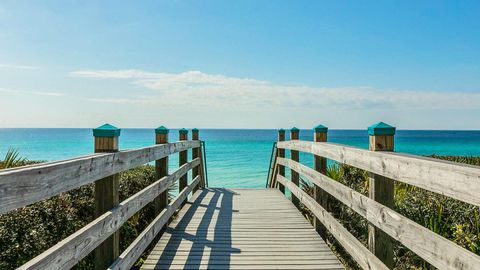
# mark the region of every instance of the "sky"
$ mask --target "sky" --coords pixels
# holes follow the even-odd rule
[[[480,1],[258,1],[67,1],[0,1],[0,127],[95,127],[107,122],[122,128],[152,128],[162,125],[169,127],[226,128],[311,128],[320,123],[335,129],[362,129],[379,121],[384,121],[400,129],[480,129]]]

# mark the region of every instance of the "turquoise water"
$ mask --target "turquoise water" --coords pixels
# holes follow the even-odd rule
[[[206,147],[209,182],[210,186],[237,188],[264,188],[272,146],[277,137],[277,130],[231,130],[207,129],[200,131],[201,139],[206,142]],[[93,153],[93,139],[91,129],[0,129],[0,157],[4,156],[9,147],[17,148],[23,156],[33,160],[45,160],[52,161]],[[395,151],[421,155],[428,155],[432,154],[449,155],[480,156],[480,131],[413,131],[401,130],[396,133]],[[120,138],[120,149],[143,147],[154,143],[154,134],[153,129],[123,129]],[[368,138],[366,130],[329,130],[329,141],[368,149]],[[304,140],[312,140],[313,134],[311,130],[301,130],[300,138]],[[178,155],[173,155],[170,160],[170,169],[174,170],[178,165]],[[299,157],[307,165],[312,165],[312,157],[307,154],[303,154]],[[171,130],[170,141],[176,141],[178,137],[178,130]]]

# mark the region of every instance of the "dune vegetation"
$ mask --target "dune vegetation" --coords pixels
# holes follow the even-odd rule
[[[472,252],[480,255],[480,215],[478,207],[465,203],[412,186],[396,182],[394,198],[396,211],[403,215]],[[366,220],[348,207],[334,199],[330,199],[329,206],[334,216],[354,235],[367,247],[368,238],[368,224]],[[346,165],[333,164],[328,167],[327,176],[363,194],[368,196],[368,172]],[[397,242],[394,249],[395,269],[436,269]],[[334,239],[329,235],[329,244],[348,268],[353,269],[360,269],[356,264]],[[480,157],[446,156],[434,155],[430,157],[451,161],[480,166]],[[302,178],[301,185],[303,190],[313,196],[313,185]],[[312,222],[313,218],[309,210],[302,206],[302,212]]]
[[[13,269],[23,264],[87,224],[94,219],[94,185],[87,185],[82,187],[7,213],[0,216],[0,269]],[[475,253],[480,255],[480,215],[478,207],[464,203],[414,187],[396,182],[395,195],[395,210],[422,225]],[[152,183],[155,179],[154,166],[146,165],[120,173],[120,201],[124,200]],[[338,201],[331,200],[329,206],[336,218],[354,235],[366,245],[368,233],[368,223],[360,216]],[[368,194],[368,176],[367,172],[345,165],[334,164],[328,167],[328,176],[366,195]],[[135,238],[154,218],[154,207],[149,205],[125,223],[121,229],[121,249],[125,249]],[[434,269],[406,248],[397,243],[395,249],[396,269]],[[11,149],[0,162],[0,170],[37,163],[21,157],[17,151]],[[359,269],[355,263],[334,239],[330,235],[328,243],[349,269]],[[480,165],[480,157],[466,157],[432,156],[442,159],[476,165]],[[74,269],[93,269],[93,257],[91,253],[77,265]],[[301,180],[302,187],[308,194],[313,194],[313,186],[309,182]],[[312,220],[312,214],[303,206],[302,211],[308,220]]]

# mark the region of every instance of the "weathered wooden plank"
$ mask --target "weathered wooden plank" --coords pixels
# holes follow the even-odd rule
[[[330,211],[329,206],[329,194],[324,191],[318,186],[314,186],[314,192],[313,197],[326,211]],[[327,173],[327,159],[321,156],[313,155],[314,163],[314,169],[320,173],[325,174]],[[328,137],[327,133],[328,129],[322,125],[320,125],[314,128],[314,142],[326,142]],[[321,223],[318,219],[314,218],[314,226],[317,231],[326,242],[327,239],[327,231],[325,227]]]
[[[114,174],[112,175],[101,179],[95,182],[94,195],[94,208],[95,218],[96,218],[102,215],[119,204],[119,188],[120,174]],[[94,265],[96,270],[103,270],[111,264],[119,254],[120,236],[120,232],[116,231],[96,247],[94,253]],[[118,152],[119,138],[118,128],[110,126],[111,136],[106,136],[103,134],[100,136],[95,136],[96,131],[94,128],[94,147],[95,153],[105,153]]]
[[[117,259],[108,269],[113,270],[129,269],[141,255],[158,233],[168,221],[174,213],[184,202],[192,190],[200,183],[200,176],[198,176],[180,192],[176,199],[165,208],[160,215],[155,218],[152,222]]]
[[[97,154],[66,160],[56,162],[46,163],[0,171],[0,214],[4,213],[76,188],[86,184],[92,183],[97,180],[155,160],[160,159],[174,153],[195,147],[200,147],[200,141],[185,141],[146,147],[132,150],[120,151],[115,153]]]
[[[291,180],[295,185],[299,186],[300,182],[300,178],[298,172],[291,170],[290,172]],[[298,129],[294,127],[290,131],[290,141],[295,141],[299,140],[299,129]],[[291,150],[290,152],[290,156],[292,160],[299,161],[299,151],[295,150]],[[293,193],[291,196],[292,203],[298,208],[300,207],[299,201]]]
[[[368,224],[368,244],[369,250],[377,256],[385,265],[391,269],[394,269],[394,244],[392,238],[390,237],[384,232],[371,224]],[[395,204],[394,197],[394,180],[374,173],[369,173],[368,186],[369,191],[368,196],[375,201],[389,208],[394,209]],[[369,134],[369,150],[378,152],[385,151],[390,152],[394,151],[394,131],[393,127],[388,135],[383,132],[376,132],[373,128]]]
[[[382,230],[394,239],[401,243],[434,266],[440,269],[453,269],[472,270],[477,269],[480,264],[480,256],[477,255],[459,246],[445,238],[435,233],[407,218],[403,216],[391,209],[361,194],[326,176],[321,174],[306,166],[291,160],[285,159],[279,159],[278,163],[295,169],[316,185],[320,186],[327,192],[362,216],[378,228]]]
[[[116,207],[96,219],[81,229],[25,264],[19,269],[68,269],[74,266],[77,262],[88,254],[114,232],[118,230],[125,221],[126,221],[139,210],[152,201],[161,193],[167,189],[171,184],[189,171],[193,167],[198,165],[200,161],[196,159],[180,167],[176,172],[157,181],[121,203]]]
[[[269,269],[274,270],[284,269],[297,270],[307,269],[324,270],[342,270],[345,268],[337,264],[325,265],[283,265],[274,263],[270,265],[260,265],[256,264],[246,265],[210,265],[206,264],[200,265],[195,264],[179,265],[145,265],[142,269],[150,270],[153,269],[159,269],[182,270],[186,270],[190,269],[195,270],[212,269],[210,270],[240,269],[265,270]]]
[[[447,196],[478,206],[480,205],[480,167],[446,161],[430,158],[400,153],[396,153],[374,152],[363,149],[331,143],[321,142],[297,141],[287,141],[285,142],[278,142],[277,147],[285,149],[292,149],[321,156],[365,170],[374,173]]]
[[[282,176],[278,176],[276,180],[285,185],[291,192],[296,194],[302,204],[306,206],[330,232],[359,265],[364,269],[370,269],[375,270],[380,269],[387,270],[388,268],[358,240],[347,230],[330,214],[324,209],[312,198],[295,185]]]
[[[223,260],[219,260],[215,257],[196,259],[189,257],[185,258],[163,259],[159,261],[148,260],[144,262],[144,265],[154,264],[155,265],[177,265],[200,264],[205,264],[210,266],[215,265],[249,265],[253,264],[258,265],[270,265],[274,264],[278,261],[261,259],[257,258],[256,260],[246,260],[242,258],[238,259],[234,258],[224,258]],[[335,257],[325,257],[304,259],[298,259],[294,257],[284,260],[278,260],[284,265],[330,265],[337,264],[339,260]]]
[[[178,162],[180,167],[188,161],[188,152],[189,151],[185,150],[179,152],[179,157]],[[179,180],[179,185],[178,183],[179,191],[180,192],[186,188],[188,184],[187,175],[183,175]],[[182,141],[187,141],[188,139],[188,130],[187,130],[183,128],[179,130],[179,140]]]
[[[219,256],[246,257],[244,258],[265,256],[266,257],[286,257],[295,255],[296,256],[307,256],[311,257],[318,256],[325,256],[327,255],[336,257],[335,256],[328,247],[323,250],[317,250],[305,252],[294,252],[286,250],[280,251],[260,251],[242,250],[241,252],[233,253],[231,251],[221,250],[217,251],[217,250],[206,249],[202,251],[176,251],[178,252],[172,251],[152,250],[149,256],[149,258],[155,257],[156,259],[162,255],[169,257],[173,257],[178,256],[183,257],[191,255],[192,256],[201,256],[203,255],[208,256],[212,255]]]
[[[149,264],[154,265],[160,269],[174,268],[190,269],[214,268],[219,265],[223,269],[256,266],[255,269],[271,268],[278,269],[290,264],[293,269],[302,269],[304,265],[315,265],[316,270],[328,264],[327,268],[343,269],[341,264],[325,243],[295,207],[277,189],[259,190],[242,190],[206,189],[192,202],[189,201],[163,235],[159,242],[154,248],[143,267],[144,269],[149,268]]]
[[[168,175],[169,158],[167,155],[166,157],[159,159],[155,161],[155,174],[157,179],[161,179],[163,177]],[[164,191],[154,200],[155,213],[156,215],[160,214],[163,209],[167,206],[168,202],[168,191]],[[163,126],[158,127],[160,128],[155,129],[155,144],[164,144],[168,143],[169,137],[169,129]]]
[[[198,157],[201,161],[200,165],[192,169],[192,179],[194,179],[197,175],[201,175],[201,180],[199,184],[193,192],[195,193],[200,187],[204,187],[205,183],[204,185],[205,180],[203,178],[203,172],[201,173],[203,167],[201,151],[201,147],[197,148],[192,148],[192,159],[194,159]],[[195,128],[193,129],[192,130],[192,139],[193,141],[198,140],[200,140],[199,135],[199,130]]]
[[[273,174],[271,178],[272,182],[272,184],[270,187],[274,188],[276,186],[276,182],[275,178],[276,174],[275,171],[278,170],[278,174],[284,176],[285,176],[285,167],[283,166],[274,166],[274,170]],[[274,165],[276,165],[277,164],[276,159],[278,157],[285,157],[285,151],[284,149],[280,149],[276,147],[276,150],[277,154],[275,158]],[[278,141],[285,141],[285,130],[281,128],[278,132]],[[279,185],[278,187],[280,191],[284,194],[285,193],[285,189],[283,185]]]

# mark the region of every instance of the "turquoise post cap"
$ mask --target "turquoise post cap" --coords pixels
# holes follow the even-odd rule
[[[155,129],[155,133],[158,134],[167,134],[169,133],[169,129],[162,125],[162,126],[159,127]]]
[[[319,133],[324,133],[328,132],[328,128],[325,126],[320,124],[315,127],[314,128],[314,132]]]
[[[368,127],[368,134],[371,135],[394,135],[396,130],[396,128],[387,124],[383,122],[380,122],[378,123]]]
[[[179,130],[179,133],[182,134],[188,134],[188,130],[184,128],[183,128]]]
[[[121,129],[107,123],[97,128],[93,129],[93,136],[98,137],[116,137],[120,136],[120,133]]]
[[[285,133],[285,130],[282,128],[277,131],[280,133]]]
[[[193,127],[192,132],[199,132],[199,129],[195,128],[194,129]]]
[[[292,127],[290,131],[296,133],[294,132],[299,132],[299,129],[297,127],[293,127],[293,129]]]

